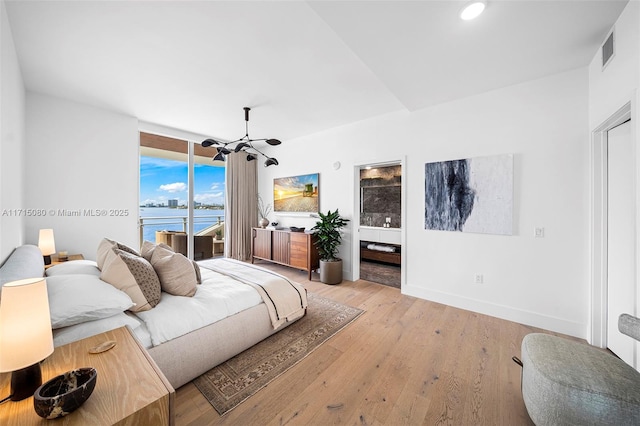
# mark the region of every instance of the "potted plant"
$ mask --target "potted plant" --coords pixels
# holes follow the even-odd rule
[[[349,220],[340,216],[338,209],[333,212],[329,210],[326,215],[320,212],[317,213],[320,219],[312,229],[316,238],[315,245],[318,249],[320,261],[320,281],[327,284],[339,284],[342,280],[342,259],[337,257],[339,247],[342,241],[342,230],[346,225]]]

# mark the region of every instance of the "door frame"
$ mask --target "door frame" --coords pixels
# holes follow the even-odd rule
[[[401,242],[401,283],[400,287],[402,293],[406,283],[406,266],[407,262],[406,249],[407,210],[406,207],[406,176],[408,175],[406,164],[406,156],[400,156],[399,158],[389,159],[379,159],[356,161],[353,166],[354,198],[353,218],[352,253],[352,280],[355,281],[360,278],[360,236],[359,232],[360,224],[360,170],[366,166],[377,167],[396,165],[400,165],[402,173],[401,186],[401,215],[402,227],[400,228]]]
[[[632,120],[631,135],[635,150],[634,159],[635,179],[633,187],[637,195],[638,179],[637,159],[638,153],[636,142],[635,121],[636,114],[633,98],[602,123],[592,132],[591,139],[591,245],[590,249],[591,267],[591,299],[589,329],[588,333],[589,341],[592,345],[603,348],[607,347],[607,305],[608,301],[607,290],[607,273],[608,269],[607,258],[607,244],[608,234],[607,230],[608,170],[608,131],[630,119]],[[632,231],[637,237],[638,207],[635,208],[636,226]],[[635,254],[639,253],[638,238],[635,237]],[[635,273],[637,289],[638,277],[638,270],[636,261]],[[629,314],[637,315],[636,311]],[[636,194],[636,206],[638,199]]]

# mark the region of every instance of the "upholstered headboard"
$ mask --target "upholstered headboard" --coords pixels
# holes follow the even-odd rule
[[[0,268],[0,287],[9,282],[22,279],[41,277],[44,275],[44,261],[43,256],[39,248],[34,245],[23,245],[15,249]]]

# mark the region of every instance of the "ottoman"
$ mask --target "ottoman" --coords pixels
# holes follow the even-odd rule
[[[522,344],[522,392],[525,405],[530,417],[537,426],[550,425],[640,425],[640,373],[616,357],[600,349],[585,344],[546,334],[532,333],[524,337]]]

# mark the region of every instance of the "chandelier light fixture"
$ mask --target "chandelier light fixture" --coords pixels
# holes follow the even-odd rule
[[[203,141],[201,144],[204,147],[216,146],[217,153],[213,158],[213,160],[225,161],[226,156],[232,153],[237,153],[242,151],[247,153],[246,161],[252,161],[257,159],[259,154],[266,158],[264,165],[266,167],[279,164],[276,158],[269,157],[257,149],[253,144],[253,142],[264,141],[269,145],[274,146],[281,144],[280,140],[271,138],[251,139],[248,134],[249,113],[250,109],[249,107],[244,107],[245,117],[245,127],[246,131],[244,136],[234,141],[226,142],[218,141],[210,138]]]

